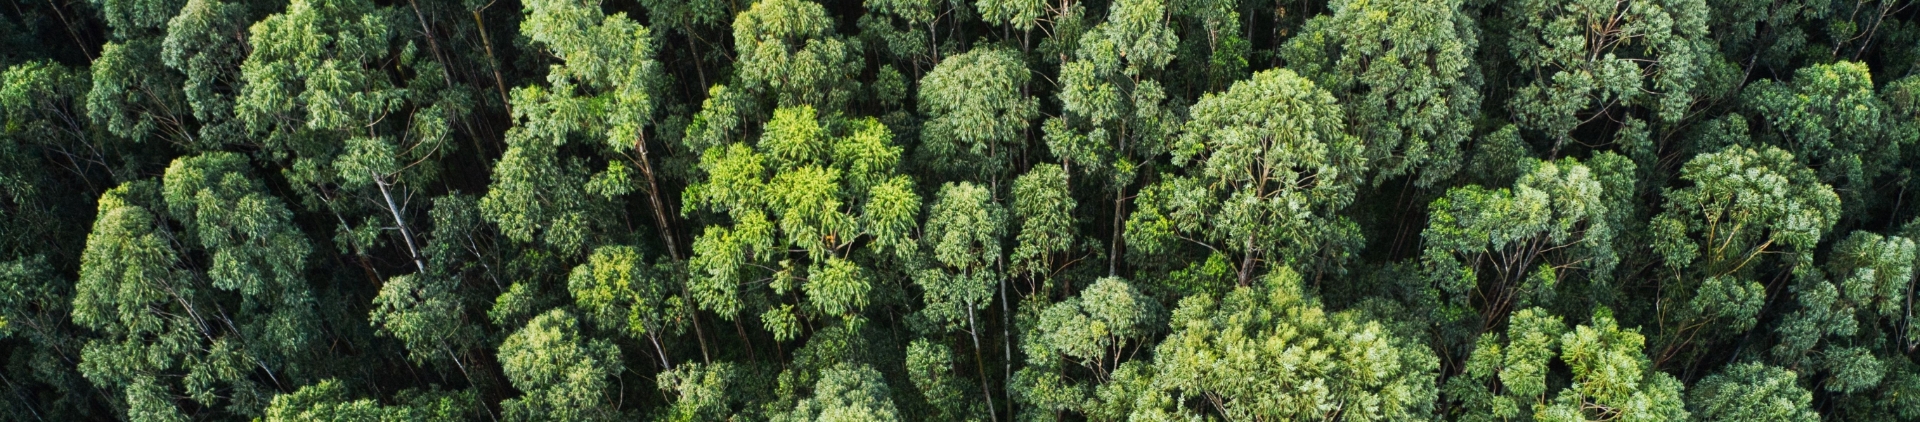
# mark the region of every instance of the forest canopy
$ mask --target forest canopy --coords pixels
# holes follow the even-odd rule
[[[1294,421],[1920,421],[1920,190],[1920,55],[1920,0],[15,0],[0,8],[0,421]]]

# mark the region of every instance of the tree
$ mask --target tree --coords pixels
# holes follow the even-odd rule
[[[450,394],[434,391],[425,392],[415,391],[401,392],[401,404],[392,406],[382,405],[371,399],[353,399],[349,387],[337,380],[329,379],[313,385],[306,386],[293,393],[276,396],[266,411],[264,420],[272,422],[427,421],[436,422],[449,422],[463,420],[464,414],[458,409],[469,408],[475,397],[470,394]]]
[[[1570,158],[1550,162],[1527,159],[1520,164],[1523,171],[1511,189],[1488,190],[1476,185],[1453,189],[1430,205],[1429,223],[1423,235],[1426,246],[1421,261],[1429,276],[1449,300],[1451,315],[1477,310],[1480,333],[1502,321],[1509,310],[1547,304],[1567,279],[1578,276],[1595,284],[1607,284],[1620,258],[1613,241],[1622,224],[1615,211],[1632,205],[1626,201],[1632,191],[1633,163],[1613,153],[1600,153],[1591,161],[1592,167]],[[1608,185],[1607,181],[1624,181],[1625,186]]]
[[[1043,127],[1048,148],[1069,172],[1105,176],[1100,185],[1111,192],[1113,212],[1108,276],[1118,275],[1126,199],[1141,170],[1151,168],[1152,160],[1166,151],[1167,142],[1178,125],[1177,117],[1167,105],[1166,88],[1157,78],[1172,59],[1178,38],[1166,24],[1170,17],[1166,4],[1159,0],[1122,0],[1111,3],[1107,20],[1089,30],[1074,48],[1073,59],[1062,62],[1058,78],[1061,115],[1047,119]]]
[[[960,24],[972,17],[963,0],[867,0],[862,3],[867,11],[858,22],[862,35],[875,41],[875,45],[909,67],[918,75],[942,62],[945,57],[957,54],[965,41],[952,38],[952,26]],[[942,39],[942,22],[950,27],[945,29],[947,38]]]
[[[664,419],[683,422],[730,419],[734,413],[734,403],[745,401],[744,394],[736,390],[736,377],[740,376],[738,367],[730,363],[721,362],[712,364],[690,363],[662,373],[658,379],[660,388],[665,391],[678,394],[673,403],[666,411]]]
[[[1515,22],[1507,44],[1519,77],[1524,81],[1507,103],[1515,123],[1526,129],[1541,131],[1555,139],[1554,152],[1567,142],[1573,130],[1586,123],[1603,119],[1625,121],[1636,108],[1649,110],[1663,124],[1681,121],[1692,105],[1694,90],[1714,48],[1706,42],[1708,9],[1704,0],[1655,0],[1620,2],[1604,2],[1580,0],[1531,0],[1503,3],[1505,15]]]
[[[800,400],[791,411],[775,416],[772,420],[778,422],[795,421],[845,422],[866,421],[899,421],[901,417],[889,397],[890,392],[879,372],[865,365],[845,363],[840,363],[822,372],[813,387],[813,396]]]
[[[1417,186],[1429,186],[1453,175],[1465,162],[1465,146],[1480,108],[1480,74],[1472,59],[1478,46],[1478,29],[1459,1],[1407,0],[1399,1],[1330,1],[1331,14],[1311,18],[1298,36],[1291,38],[1282,52],[1291,68],[1338,97],[1352,132],[1366,143],[1366,156],[1376,184],[1393,177],[1412,175]]]
[[[1140,375],[1145,363],[1134,360],[1163,324],[1167,315],[1159,303],[1136,290],[1128,281],[1106,276],[1093,283],[1078,295],[1047,306],[1023,338],[1022,350],[1026,352],[1028,365],[1013,376],[1011,387],[1026,404],[1029,414],[1074,411],[1096,420],[1124,420],[1136,394],[1123,388],[1131,386],[1120,379]],[[1071,375],[1084,370],[1091,376],[1084,379]]]
[[[1152,368],[1154,392],[1172,398],[1159,406],[1135,409],[1133,418],[1198,418],[1204,415],[1236,420],[1286,420],[1340,418],[1346,420],[1404,420],[1429,417],[1437,391],[1434,387],[1438,362],[1426,347],[1394,336],[1379,322],[1366,320],[1353,312],[1328,314],[1316,300],[1305,295],[1300,275],[1285,267],[1278,267],[1257,286],[1239,286],[1217,301],[1210,293],[1184,297],[1169,322],[1174,331],[1155,348]]]
[[[646,340],[652,347],[663,371],[671,371],[674,366],[663,344],[671,344],[671,336],[684,329],[683,323],[689,306],[673,287],[682,284],[674,275],[680,270],[667,262],[647,263],[637,249],[629,246],[605,246],[596,249],[590,256],[587,263],[574,268],[568,286],[577,307],[598,325]]]
[[[1447,395],[1459,401],[1463,419],[1474,420],[1617,421],[1640,420],[1686,420],[1690,417],[1682,401],[1683,385],[1670,375],[1655,370],[1642,350],[1644,339],[1635,329],[1620,329],[1607,308],[1597,309],[1590,324],[1568,329],[1560,318],[1536,307],[1513,313],[1503,340],[1497,333],[1483,333],[1466,364],[1464,373],[1446,380]],[[1549,395],[1550,379],[1570,379],[1570,383]],[[1566,368],[1571,374],[1558,373],[1559,368]]]
[[[1760,282],[1766,275],[1755,261],[1771,256],[1789,270],[1800,267],[1812,258],[1807,254],[1839,217],[1839,198],[1806,167],[1796,162],[1790,153],[1771,147],[1759,151],[1733,145],[1718,152],[1701,154],[1684,164],[1679,178],[1693,185],[1666,191],[1664,210],[1649,223],[1652,250],[1663,260],[1669,276],[1656,278],[1664,308],[1675,309],[1661,316],[1660,344],[1662,349],[1655,362],[1663,362],[1697,341],[1708,342],[1752,328],[1770,291],[1778,290]],[[1777,284],[1786,274],[1781,272],[1768,283]]]
[[[940,412],[933,420],[954,421],[979,420],[979,415],[985,410],[977,403],[969,403],[969,397],[963,392],[972,389],[964,380],[953,375],[953,355],[945,345],[920,339],[909,343],[906,364],[909,379],[927,402]]]
[[[1688,406],[1704,421],[1794,421],[1817,420],[1820,416],[1811,408],[1812,394],[1795,384],[1797,376],[1792,371],[1756,363],[1739,363],[1702,380],[1690,395]]]
[[[1883,236],[1868,232],[1856,232],[1834,245],[1824,274],[1816,270],[1805,271],[1792,288],[1798,308],[1784,314],[1776,329],[1778,340],[1770,351],[1774,360],[1807,375],[1810,384],[1831,392],[1854,393],[1877,387],[1891,370],[1885,364],[1920,342],[1920,333],[1911,324],[1910,296],[1915,275],[1916,249],[1913,240],[1898,236]]]
[[[748,10],[737,15],[733,24],[736,58],[735,78],[740,87],[782,107],[810,106],[827,111],[839,111],[859,86],[852,73],[864,67],[857,45],[846,43],[833,33],[833,23],[821,5],[803,0],[767,0],[756,2]]]
[[[426,271],[425,258],[418,247],[405,205],[416,186],[437,180],[439,160],[452,150],[451,125],[471,109],[471,94],[442,77],[442,63],[418,59],[411,43],[400,43],[387,11],[364,1],[319,4],[298,0],[289,4],[285,12],[269,16],[250,28],[251,53],[240,66],[242,86],[233,111],[257,139],[256,144],[284,166],[283,173],[313,207],[331,211],[355,253],[365,255],[377,240],[382,227],[394,227],[418,273]],[[391,62],[411,72],[414,77],[402,80],[384,68]]]
[[[960,328],[971,337],[989,414],[994,413],[992,394],[985,386],[990,383],[985,373],[986,362],[980,345],[981,325],[976,311],[986,309],[993,301],[994,288],[1004,282],[1001,246],[1005,232],[1006,212],[992,198],[989,190],[969,183],[943,185],[929,213],[922,240],[932,259],[927,268],[920,270],[913,279],[922,290],[925,306],[920,313],[949,330]]]
[[[1071,253],[1081,248],[1074,214],[1077,204],[1069,187],[1069,176],[1063,167],[1053,164],[1038,164],[1014,181],[1012,196],[1012,217],[1019,224],[1015,247],[1010,256],[1010,270],[1013,275],[1024,275],[1029,281],[1029,295],[1051,290],[1050,285],[1060,284],[1063,298],[1070,287],[1065,283],[1055,283],[1055,275],[1076,260],[1065,254]]]
[[[556,309],[540,315],[509,337],[499,348],[499,361],[508,379],[524,395],[501,402],[501,406],[508,420],[612,420],[621,418],[622,412],[617,403],[609,401],[612,386],[609,380],[624,370],[619,351],[611,344],[603,340],[589,340],[580,335],[577,320],[565,310]]]
[[[1182,241],[1200,244],[1217,254],[1236,255],[1239,285],[1250,285],[1261,269],[1284,265],[1318,269],[1337,266],[1359,235],[1353,222],[1335,214],[1353,200],[1355,187],[1364,172],[1364,145],[1345,130],[1339,107],[1328,93],[1290,71],[1283,69],[1262,72],[1221,94],[1204,96],[1192,109],[1192,116],[1173,151],[1173,164],[1184,168],[1184,174],[1171,174],[1141,192],[1138,210],[1128,222],[1127,243],[1141,254],[1165,253]]]
[[[1026,149],[1027,130],[1038,113],[1037,101],[1023,92],[1030,76],[1026,65],[1015,52],[985,47],[945,58],[921,79],[918,99],[921,112],[928,117],[921,130],[921,153],[937,168],[959,175],[976,175],[965,180],[988,184],[997,190],[1000,179],[1016,168],[1017,160]]]
[[[185,397],[204,407],[224,406],[241,415],[257,415],[274,390],[288,388],[305,373],[297,355],[318,338],[312,295],[304,276],[310,243],[290,222],[291,212],[258,181],[249,177],[245,158],[234,154],[212,153],[175,160],[159,183],[148,179],[126,183],[101,196],[99,216],[89,237],[73,302],[73,321],[99,333],[83,350],[80,371],[101,388],[122,391],[130,408],[129,417],[136,420],[178,420],[184,417],[174,397]]]
[[[742,286],[769,285],[777,297],[794,292],[806,292],[807,300],[766,310],[762,318],[778,340],[791,339],[797,327],[778,323],[792,320],[795,304],[809,315],[854,318],[866,304],[873,283],[871,269],[855,260],[909,257],[915,249],[908,235],[919,212],[921,198],[911,190],[912,179],[897,172],[900,149],[892,144],[892,133],[875,119],[822,122],[811,107],[778,109],[758,142],[714,146],[702,154],[699,169],[706,179],[689,186],[685,195],[688,208],[725,214],[728,225],[711,225],[695,239],[689,268],[693,278],[693,296],[699,306],[732,320],[746,307]]]
[[[655,59],[655,38],[651,30],[629,19],[624,13],[604,14],[597,5],[572,0],[530,1],[520,33],[563,62],[550,70],[547,87],[531,86],[516,89],[513,103],[520,133],[509,133],[507,157],[495,169],[495,185],[482,204],[493,219],[521,241],[527,241],[536,227],[551,230],[576,225],[584,221],[582,199],[541,196],[538,192],[558,190],[580,196],[579,168],[557,171],[547,166],[585,166],[558,154],[572,140],[586,138],[585,148],[599,154],[577,158],[606,162],[606,170],[589,178],[585,191],[610,199],[638,190],[646,193],[660,242],[676,261],[685,257],[672,224],[675,220],[656,172],[646,128],[653,123],[662,67]]]
[[[1835,186],[1842,195],[1850,218],[1874,202],[1870,186],[1892,171],[1901,159],[1903,146],[1913,144],[1920,133],[1898,130],[1901,120],[1892,118],[1890,106],[1877,97],[1868,67],[1860,62],[1844,62],[1814,65],[1797,70],[1791,82],[1757,81],[1744,90],[1742,101],[1751,112],[1752,121],[1761,123],[1760,140],[1791,152],[1800,163],[1815,169],[1822,182]]]

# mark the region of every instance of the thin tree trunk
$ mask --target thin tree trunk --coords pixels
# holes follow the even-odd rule
[[[412,260],[421,274],[426,272],[424,261],[416,247],[415,242],[387,188],[388,184],[380,174],[374,173],[373,178],[376,185],[379,189],[396,224],[397,229],[401,232]]]
[[[503,101],[503,106],[511,116],[512,112],[509,94],[504,86],[504,80],[499,70],[499,63],[493,52],[488,34],[484,25],[481,13],[486,7],[471,11],[480,36],[483,42],[484,51],[487,56],[492,73],[496,82],[496,86]]]
[[[982,389],[984,398],[993,421],[998,422],[998,416],[995,410],[989,386],[990,382],[984,371],[985,365],[981,350],[978,333],[978,328],[975,322],[974,309],[972,303],[967,303],[968,311],[969,333],[973,343],[976,357],[976,368],[980,376]]]
[[[1122,253],[1121,248],[1124,212],[1124,186],[1118,186],[1116,190],[1113,203],[1114,208],[1113,216],[1109,262],[1109,277],[1118,277],[1117,270],[1118,262]]]
[[[419,21],[423,33],[427,39],[431,50],[435,58],[441,65],[441,72],[446,82],[450,87],[454,85],[448,69],[451,65],[446,59],[438,45],[437,39],[433,34],[431,28],[420,9],[416,0],[409,0],[409,3]]]
[[[679,261],[686,259],[679,251],[663,198],[659,193],[659,187],[650,161],[649,152],[644,134],[635,141],[635,147],[639,155],[639,165],[648,185],[648,194],[660,236],[674,260]]]

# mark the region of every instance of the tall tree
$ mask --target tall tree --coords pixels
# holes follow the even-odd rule
[[[1682,120],[1693,105],[1695,85],[1699,83],[1713,46],[1706,41],[1708,12],[1705,0],[1646,0],[1622,1],[1562,0],[1527,0],[1503,3],[1504,14],[1514,22],[1507,44],[1521,84],[1507,103],[1514,121],[1525,129],[1540,131],[1555,139],[1554,151],[1567,144],[1574,130],[1585,123],[1604,120],[1622,122],[1630,118],[1671,124]]]
[[[1607,285],[1620,258],[1613,241],[1623,225],[1616,210],[1631,206],[1633,163],[1615,153],[1600,153],[1589,166],[1571,158],[1553,162],[1528,159],[1519,164],[1524,170],[1511,189],[1490,190],[1474,185],[1453,189],[1429,206],[1429,223],[1423,235],[1426,245],[1421,261],[1429,276],[1450,301],[1442,315],[1476,315],[1478,322],[1475,335],[1506,320],[1506,313],[1516,309],[1548,305],[1563,283],[1575,277],[1601,286]],[[1625,182],[1609,186],[1610,181]]]
[[[699,167],[705,179],[688,187],[685,197],[689,208],[725,214],[724,224],[709,225],[695,240],[690,265],[695,303],[732,320],[751,305],[793,294],[795,302],[767,305],[761,319],[778,340],[796,338],[795,306],[807,316],[857,319],[875,283],[871,260],[909,257],[917,249],[909,237],[921,205],[910,177],[897,173],[900,152],[889,129],[874,119],[848,120],[818,116],[812,107],[778,109],[758,142],[737,142],[704,151]],[[756,286],[771,287],[772,298],[763,297]],[[804,302],[796,295],[805,292]]]
[[[1664,210],[1649,223],[1652,249],[1664,262],[1668,275],[1654,278],[1662,310],[1657,344],[1662,348],[1655,360],[1660,364],[1681,352],[1753,328],[1769,295],[1780,291],[1780,284],[1790,272],[1803,268],[1812,258],[1809,253],[1839,217],[1839,199],[1830,188],[1819,182],[1813,171],[1796,162],[1791,154],[1776,148],[1754,150],[1736,146],[1694,157],[1682,169],[1679,178],[1693,185],[1665,192]],[[1762,258],[1767,258],[1784,269],[1765,273]]]
[[[1132,418],[1198,418],[1204,415],[1239,420],[1339,419],[1348,420],[1406,420],[1430,417],[1436,393],[1437,360],[1428,348],[1391,334],[1380,322],[1367,320],[1356,312],[1327,313],[1316,299],[1306,296],[1300,275],[1285,267],[1278,267],[1257,286],[1240,286],[1216,301],[1209,293],[1183,298],[1169,321],[1174,330],[1154,351],[1151,393],[1163,398],[1141,398]]]
[[[322,340],[314,321],[314,299],[305,276],[310,243],[291,223],[291,213],[261,182],[250,177],[246,158],[225,152],[176,159],[160,181],[142,180],[127,183],[101,196],[99,216],[90,235],[73,301],[73,321],[100,334],[86,345],[79,368],[88,379],[104,388],[122,392],[133,420],[182,420],[196,408],[224,408],[239,415],[259,415],[273,393],[289,391],[312,373],[305,369],[307,347]]]
[[[1459,0],[1399,0],[1391,1],[1332,1],[1327,5],[1331,13],[1310,19],[1299,35],[1291,38],[1282,52],[1291,68],[1338,97],[1352,132],[1367,143],[1366,152],[1375,183],[1402,175],[1412,175],[1416,184],[1427,187],[1453,175],[1465,162],[1465,146],[1480,110],[1480,72],[1472,59],[1478,46],[1478,27]]]
[[[1028,130],[1038,114],[1038,102],[1024,91],[1030,77],[1028,68],[1016,52],[985,47],[946,57],[921,79],[918,94],[918,106],[927,119],[921,128],[919,154],[927,159],[930,168],[952,172],[958,179],[987,184],[998,193],[1001,180],[1021,167],[1020,162],[1028,148]]]
[[[1597,309],[1589,325],[1579,325],[1569,330],[1561,318],[1536,307],[1512,313],[1504,339],[1498,333],[1483,333],[1463,372],[1446,382],[1447,394],[1459,402],[1463,418],[1471,420],[1612,421],[1654,420],[1687,420],[1690,416],[1683,401],[1684,388],[1676,378],[1655,369],[1642,350],[1645,338],[1634,329],[1622,329],[1606,308]],[[1549,379],[1570,379],[1570,383],[1552,392]]]
[[[1336,213],[1353,201],[1354,191],[1365,170],[1364,144],[1346,131],[1340,109],[1330,94],[1287,69],[1262,71],[1250,80],[1239,82],[1223,94],[1205,96],[1192,107],[1192,115],[1173,151],[1173,164],[1183,167],[1183,174],[1169,174],[1140,193],[1139,209],[1128,222],[1127,241],[1140,254],[1162,253],[1186,242],[1196,243],[1236,261],[1237,281],[1245,287],[1263,270],[1285,265],[1320,270],[1338,267],[1359,241],[1356,225]]]
[[[1178,117],[1168,105],[1166,88],[1159,78],[1177,49],[1177,37],[1168,24],[1171,12],[1162,0],[1120,0],[1110,4],[1107,20],[1093,27],[1080,39],[1071,59],[1061,63],[1058,79],[1061,114],[1045,121],[1044,130],[1047,146],[1069,171],[1102,177],[1096,184],[1111,192],[1112,205],[1108,276],[1118,275],[1126,212],[1126,202],[1140,173],[1152,167],[1153,160],[1164,153],[1178,123]]]

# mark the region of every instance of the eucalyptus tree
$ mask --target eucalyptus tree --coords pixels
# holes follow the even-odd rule
[[[291,211],[259,181],[250,177],[246,158],[228,153],[212,153],[175,160],[161,180],[132,181],[101,195],[99,213],[88,240],[73,300],[73,321],[98,333],[83,350],[79,369],[91,382],[123,396],[132,420],[185,420],[184,408],[224,408],[238,415],[258,415],[273,393],[289,391],[313,375],[302,356],[322,335],[315,323],[314,297],[305,277],[311,244],[291,222]]]
[[[88,97],[89,115],[115,135],[137,141],[158,137],[189,145],[195,133],[183,94],[178,88],[183,82],[181,75],[168,69],[160,59],[163,39],[167,33],[168,21],[184,2],[179,0],[148,0],[144,1],[95,1],[110,31],[111,41],[101,47],[92,67],[95,94]]]
[[[1602,152],[1585,164],[1570,157],[1557,161],[1524,160],[1520,164],[1523,172],[1511,188],[1489,189],[1474,185],[1451,189],[1429,206],[1429,222],[1422,236],[1426,246],[1420,262],[1429,277],[1449,301],[1443,315],[1476,315],[1479,333],[1500,323],[1511,310],[1548,305],[1569,279],[1581,279],[1595,285],[1608,285],[1621,254],[1615,250],[1615,238],[1623,228],[1619,210],[1632,206],[1634,165],[1623,156]]]
[[[926,158],[930,167],[957,175],[960,179],[985,184],[998,193],[1000,181],[1018,169],[1028,146],[1028,130],[1038,115],[1038,101],[1025,92],[1030,77],[1028,67],[1016,52],[989,47],[982,47],[946,57],[920,80],[918,92],[918,108],[927,118],[920,130],[919,155]]]
[[[407,201],[442,173],[439,159],[453,151],[450,126],[471,110],[471,92],[441,77],[441,63],[420,59],[411,42],[404,42],[392,21],[395,12],[366,1],[317,3],[295,0],[284,10],[252,25],[248,41],[251,52],[240,66],[242,85],[233,109],[266,157],[281,165],[285,176],[312,209],[328,211],[336,219],[338,234],[356,255],[365,255],[380,242],[384,230],[396,231],[407,258],[419,273],[427,270]],[[387,67],[396,66],[407,72],[398,74]]]
[[[528,242],[536,230],[544,230],[548,243],[577,251],[583,239],[573,238],[593,225],[589,208],[636,191],[645,193],[655,231],[671,258],[684,259],[683,245],[674,232],[674,216],[655,169],[656,157],[647,130],[653,123],[662,71],[655,57],[654,33],[621,13],[606,15],[597,4],[569,0],[527,1],[527,14],[520,33],[562,62],[551,67],[547,85],[515,88],[513,110],[518,123],[508,134],[508,151],[494,170],[494,184],[482,202],[483,211],[513,239]],[[582,180],[588,162],[605,161],[606,169]],[[578,139],[584,156],[563,155],[562,147]]]
[[[1070,0],[975,0],[973,4],[983,22],[1020,32],[1019,44],[1023,53],[1032,53],[1036,47],[1049,63],[1066,63],[1080,43],[1080,38],[1088,32],[1093,23],[1086,14],[1086,2]],[[1042,39],[1034,40],[1036,29]]]
[[[972,11],[965,0],[863,0],[863,5],[867,13],[861,15],[858,22],[862,36],[873,41],[874,45],[918,76],[942,62],[947,57],[959,54],[965,47],[965,39],[955,33],[956,27],[974,18]]]
[[[1905,359],[1904,354],[1920,343],[1920,329],[1913,326],[1911,296],[1915,278],[1916,248],[1914,241],[1903,236],[1887,236],[1858,231],[1833,245],[1825,263],[1826,271],[1809,270],[1802,274],[1791,288],[1798,306],[1782,315],[1775,329],[1778,339],[1768,353],[1778,363],[1806,375],[1809,384],[1829,392],[1851,394],[1878,387],[1890,371],[1887,363]]]
[[[1843,62],[1813,65],[1797,70],[1790,81],[1759,80],[1745,88],[1742,101],[1758,126],[1759,139],[1793,153],[1800,162],[1814,169],[1822,182],[1832,185],[1841,194],[1849,218],[1863,218],[1863,210],[1877,199],[1871,188],[1898,168],[1905,157],[1901,151],[1920,140],[1920,131],[1900,130],[1904,123],[1876,92],[1868,67],[1863,62]]]
[[[827,116],[842,112],[855,94],[863,91],[856,77],[864,65],[858,42],[849,42],[835,32],[832,18],[820,4],[802,0],[767,0],[753,3],[750,8],[737,14],[732,24],[736,56],[731,77],[725,82],[712,85],[698,110],[687,124],[682,142],[687,150],[695,155],[761,133],[773,109],[808,106]],[[704,175],[695,169],[686,178],[696,182]],[[903,98],[907,93],[897,92]]]
[[[373,399],[354,399],[351,387],[337,380],[329,379],[302,388],[295,392],[274,397],[262,420],[273,422],[421,421],[436,422],[450,422],[466,420],[467,415],[461,409],[470,409],[477,398],[470,394],[452,394],[436,391],[402,391],[397,405],[384,405]]]
[[[1739,363],[1727,367],[1722,371],[1702,379],[1689,394],[1687,405],[1699,420],[1711,422],[1730,421],[1780,422],[1818,420],[1820,415],[1812,408],[1812,394],[1796,385],[1797,377],[1793,371],[1757,363]]]
[[[876,282],[873,266],[878,260],[910,258],[917,248],[910,236],[922,205],[911,178],[898,172],[900,152],[889,129],[876,120],[818,116],[811,106],[777,109],[758,142],[735,142],[710,148],[702,154],[698,170],[704,176],[685,190],[687,209],[709,211],[725,216],[694,239],[689,267],[694,302],[732,321],[751,305],[760,309],[763,324],[780,341],[796,338],[798,316],[858,318]],[[761,285],[771,289],[772,297],[762,296]]]
[[[921,394],[923,398],[939,412],[937,416],[927,420],[954,421],[979,420],[985,409],[979,402],[973,402],[965,392],[973,388],[964,379],[955,375],[952,351],[943,344],[920,339],[909,344],[905,363],[909,380]]]
[[[736,59],[734,79],[738,87],[770,101],[779,107],[810,106],[831,112],[841,110],[860,86],[855,76],[864,66],[858,44],[845,41],[833,32],[834,23],[820,4],[802,0],[764,0],[756,2],[748,10],[737,15],[733,23]]]
[[[114,400],[93,387],[74,367],[87,337],[70,319],[74,276],[70,266],[79,258],[93,211],[92,195],[109,188],[118,174],[129,174],[131,157],[97,129],[89,128],[85,105],[90,84],[85,71],[45,61],[31,61],[8,66],[0,75],[0,347],[7,356],[0,385],[0,419],[82,419],[107,417]]]
[[[1474,61],[1478,46],[1478,26],[1459,0],[1340,1],[1329,2],[1330,13],[1313,17],[1281,51],[1291,69],[1312,80],[1339,99],[1352,132],[1364,140],[1374,182],[1409,174],[1418,186],[1430,186],[1457,173],[1466,162],[1466,145],[1480,111],[1480,73]]]
[[[399,340],[407,351],[409,360],[416,364],[452,364],[471,384],[481,384],[471,367],[487,345],[488,331],[474,312],[474,305],[490,299],[479,280],[492,279],[494,293],[502,290],[481,245],[486,238],[475,200],[470,196],[455,194],[435,198],[430,213],[432,228],[423,246],[428,271],[396,276],[386,279],[372,301],[373,309],[367,318],[378,334]]]
[[[890,398],[890,390],[878,371],[864,364],[840,363],[821,372],[816,383],[812,387],[812,396],[799,400],[792,410],[774,415],[771,420],[777,422],[798,422],[807,421],[830,422],[885,422],[902,420],[902,416]]]
[[[689,363],[661,373],[658,379],[660,390],[673,394],[672,405],[664,410],[663,418],[670,421],[683,422],[732,419],[743,402],[750,401],[750,396],[741,392],[737,386],[744,383],[736,382],[744,369],[730,362],[717,362],[711,364]]]
[[[1172,163],[1184,170],[1140,191],[1139,208],[1128,222],[1126,239],[1137,254],[1165,253],[1190,242],[1239,262],[1235,266],[1239,285],[1250,285],[1256,275],[1282,265],[1320,270],[1338,266],[1359,240],[1358,226],[1337,213],[1353,201],[1355,188],[1365,172],[1364,144],[1346,131],[1341,109],[1330,94],[1286,69],[1264,71],[1218,95],[1208,94],[1191,108],[1192,116],[1172,151]]]
[[[1464,372],[1447,380],[1444,388],[1464,420],[1595,421],[1688,420],[1690,416],[1683,400],[1684,386],[1674,377],[1655,369],[1643,350],[1645,338],[1635,329],[1622,329],[1606,308],[1597,309],[1589,324],[1568,328],[1562,318],[1535,307],[1512,313],[1505,333],[1483,333],[1466,364]]]
[[[248,23],[273,10],[274,4],[235,3],[216,0],[145,0],[137,1],[95,1],[112,30],[111,41],[101,48],[101,57],[91,67],[94,93],[87,98],[88,115],[114,135],[138,142],[157,139],[191,151],[206,151],[246,141],[246,127],[235,118],[235,96],[243,82],[238,71],[250,48],[246,41]]]
[[[1048,163],[1036,165],[1014,181],[1011,205],[1011,216],[1018,225],[1015,246],[1008,259],[1010,275],[1023,276],[1029,281],[1027,294],[1033,295],[1051,291],[1051,285],[1059,285],[1062,299],[1072,287],[1055,279],[1062,271],[1079,260],[1073,254],[1086,247],[1077,230],[1075,213],[1078,206],[1069,187],[1069,176],[1062,166]]]
[[[1769,295],[1780,291],[1779,284],[1792,272],[1806,269],[1812,258],[1810,252],[1839,217],[1839,198],[1810,171],[1785,151],[1770,147],[1760,151],[1732,145],[1718,152],[1698,155],[1681,168],[1680,179],[1692,185],[1666,191],[1664,210],[1648,224],[1651,247],[1664,264],[1667,273],[1654,278],[1660,307],[1668,310],[1659,316],[1658,344],[1661,349],[1655,360],[1661,363],[1690,348],[1753,328]],[[1781,267],[1770,274],[1763,269]]]
[[[1171,23],[1175,28],[1179,43],[1171,66],[1177,74],[1189,76],[1169,80],[1169,88],[1175,98],[1190,99],[1204,92],[1226,88],[1229,84],[1247,77],[1252,46],[1243,23],[1252,21],[1242,18],[1240,10],[1262,7],[1233,0],[1182,0],[1170,2],[1174,18]]]
[[[520,421],[570,420],[577,421],[616,420],[629,418],[614,399],[620,392],[611,380],[625,368],[618,348],[604,340],[590,340],[581,335],[578,322],[573,315],[562,309],[555,309],[534,318],[518,331],[509,336],[499,348],[499,362],[508,379],[523,395],[503,401],[501,407],[507,420]]]
[[[1022,338],[1027,365],[1014,375],[1011,387],[1022,402],[1028,405],[1022,419],[1052,413],[1075,412],[1094,420],[1125,420],[1138,392],[1139,375],[1147,374],[1144,352],[1150,352],[1151,341],[1166,321],[1165,310],[1158,302],[1135,289],[1127,280],[1105,276],[1076,295],[1045,307]],[[1091,376],[1075,376],[1081,372]]]
[[[675,287],[684,284],[677,278],[685,272],[665,260],[647,261],[638,249],[630,246],[602,246],[593,252],[586,263],[574,268],[568,281],[568,289],[575,301],[575,306],[597,325],[646,341],[652,348],[662,371],[669,371],[675,368],[665,346],[672,344],[673,336],[684,330],[684,323],[691,306]]]
[[[1515,122],[1525,129],[1540,131],[1555,139],[1554,152],[1567,143],[1576,127],[1595,121],[1649,120],[1669,124],[1681,121],[1692,108],[1696,88],[1714,50],[1707,37],[1708,8],[1704,0],[1647,0],[1619,1],[1571,0],[1527,0],[1502,3],[1503,12],[1513,22],[1507,43],[1520,85],[1506,104]],[[1647,110],[1653,119],[1644,118],[1637,110]]]
[[[1108,276],[1117,275],[1126,216],[1126,201],[1141,172],[1152,168],[1152,161],[1166,152],[1168,142],[1178,127],[1178,117],[1169,105],[1166,88],[1159,78],[1173,59],[1178,40],[1173,29],[1167,26],[1172,14],[1163,0],[1121,0],[1111,3],[1106,19],[1078,39],[1072,58],[1061,63],[1057,80],[1062,114],[1046,119],[1043,132],[1049,149],[1069,172],[1101,176],[1095,184],[1109,191],[1112,198],[1112,213]]]
[[[1316,299],[1306,295],[1300,274],[1279,266],[1256,286],[1238,286],[1218,300],[1206,293],[1184,297],[1170,319],[1171,334],[1154,349],[1150,388],[1136,396],[1131,419],[1165,420],[1216,417],[1233,420],[1298,420],[1302,419],[1383,420],[1411,420],[1431,417],[1437,392],[1438,361],[1427,347],[1392,334],[1383,324],[1351,311],[1328,314]]]
[[[964,183],[943,185],[929,212],[922,233],[922,250],[930,255],[930,262],[914,275],[914,281],[922,290],[925,305],[919,314],[949,330],[964,330],[972,340],[976,363],[989,413],[995,413],[980,340],[983,328],[977,313],[993,303],[994,287],[1002,285],[1005,279],[1001,245],[1006,234],[1006,211],[992,200],[992,193],[982,186]]]

